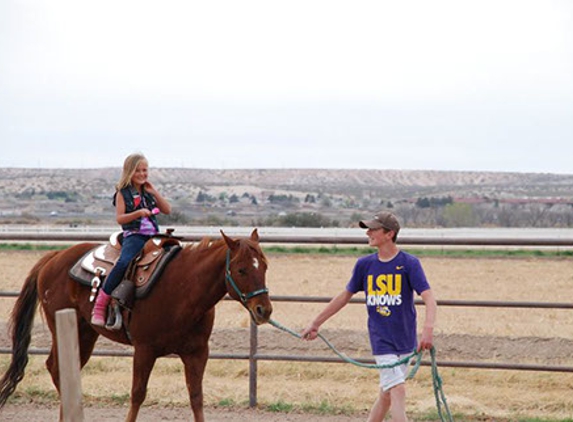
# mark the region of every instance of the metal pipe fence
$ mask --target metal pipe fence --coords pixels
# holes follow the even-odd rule
[[[257,399],[258,361],[316,362],[329,363],[346,363],[342,358],[329,356],[281,355],[263,354],[258,352],[258,327],[251,322],[249,345],[249,353],[211,353],[209,359],[238,360],[249,360],[249,404],[256,407]],[[413,245],[452,246],[531,246],[573,247],[573,239],[508,239],[452,239],[423,237],[402,239],[402,244]],[[538,365],[495,362],[437,361],[438,366],[447,367],[500,370],[539,371],[566,373],[573,373],[573,366]],[[557,302],[550,303],[538,302],[476,301],[453,300],[438,300],[438,306],[444,307],[517,308],[540,309],[556,309],[573,310],[573,303]],[[21,241],[63,241],[67,242],[86,241],[106,241],[108,237],[100,233],[89,234],[85,233],[72,234],[68,233],[43,233],[39,234],[23,233],[0,233],[0,241],[12,240]],[[352,244],[363,243],[363,239],[352,237],[288,236],[265,236],[260,242],[273,243],[320,244]],[[272,302],[317,303],[327,303],[332,298],[307,296],[271,296]],[[93,356],[118,357],[131,357],[133,352],[126,350],[97,350],[93,352]],[[29,355],[49,355],[49,349],[30,348]],[[0,291],[0,298],[17,298],[20,292]],[[184,243],[199,240],[204,236],[183,236]],[[0,354],[11,354],[11,348],[0,345]],[[350,304],[364,304],[364,299],[352,298]],[[363,363],[375,363],[374,359],[355,359]],[[429,366],[430,362],[423,360],[421,365]],[[422,300],[417,300],[416,305],[423,305]],[[225,300],[233,300],[226,296]]]
[[[234,360],[247,360],[249,364],[249,401],[251,408],[257,405],[258,361],[275,361],[319,363],[348,363],[339,357],[321,356],[259,354],[258,350],[259,338],[257,325],[251,322],[249,344],[249,353],[238,354],[234,353],[213,353],[209,354],[209,359]],[[441,367],[499,370],[536,371],[566,373],[573,373],[573,366],[536,365],[532,364],[522,364],[503,362],[442,361],[438,360],[437,365]],[[500,301],[473,301],[451,300],[438,300],[438,307],[481,307],[543,309],[562,309],[573,310],[573,303],[508,302]],[[272,302],[311,303],[327,303],[332,298],[324,297],[282,296],[271,296]],[[92,354],[93,356],[112,357],[131,357],[133,353],[127,350],[101,350],[95,349]],[[46,348],[31,348],[28,353],[32,355],[48,355],[50,350]],[[0,292],[0,297],[18,297],[18,292]],[[8,347],[0,347],[0,354],[11,354],[12,350]],[[358,362],[370,364],[375,364],[374,359],[365,359],[357,358]],[[352,298],[350,304],[363,304],[364,300]],[[422,366],[430,366],[430,361],[422,360]],[[416,305],[422,305],[423,301],[417,300]],[[234,300],[227,296],[224,300]]]
[[[489,238],[469,237],[453,238],[429,236],[401,236],[397,241],[398,245],[419,246],[477,246],[524,247],[544,247],[567,248],[573,247],[573,239],[556,237],[548,238],[532,238],[510,237]],[[12,241],[17,242],[103,242],[109,240],[109,233],[93,232],[44,232],[40,233],[30,232],[0,232],[0,242]],[[326,244],[349,245],[360,245],[365,246],[364,236],[335,235],[323,235],[325,236],[296,234],[290,235],[270,234],[260,236],[261,243],[282,244]],[[203,239],[206,235],[198,234],[186,234],[179,237],[184,242],[195,242]],[[208,237],[218,236],[215,234]]]

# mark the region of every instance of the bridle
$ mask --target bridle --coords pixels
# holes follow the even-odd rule
[[[233,279],[231,274],[230,267],[230,249],[227,249],[226,257],[226,261],[225,278],[227,283],[231,285],[231,286],[238,296],[243,306],[247,307],[247,301],[252,298],[262,294],[268,293],[268,288],[264,288],[260,289],[247,293],[242,293]]]

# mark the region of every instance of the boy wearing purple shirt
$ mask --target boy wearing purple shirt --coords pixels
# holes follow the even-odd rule
[[[355,293],[364,290],[368,315],[368,328],[372,350],[377,363],[381,365],[391,365],[415,350],[430,349],[433,344],[433,330],[437,308],[436,302],[419,260],[414,256],[400,250],[395,245],[400,226],[396,217],[390,212],[379,212],[370,220],[359,221],[360,227],[367,229],[366,233],[369,239],[369,245],[377,248],[378,252],[358,259],[351,278],[344,290],[335,297],[301,334],[304,340],[315,340],[321,325],[346,305]],[[406,422],[405,403],[406,394],[405,383],[407,363],[399,366],[380,370],[380,393],[370,412],[368,422],[382,422],[389,410],[394,422]],[[419,344],[417,340],[416,323],[416,310],[414,304],[414,292],[422,297],[425,307],[425,321]]]

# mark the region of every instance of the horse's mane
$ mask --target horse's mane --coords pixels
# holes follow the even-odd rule
[[[210,237],[204,237],[197,243],[190,243],[183,248],[190,252],[197,253],[204,252],[204,251],[216,249],[220,247],[225,243],[223,239],[217,239],[213,241]]]
[[[200,254],[216,250],[225,251],[227,246],[224,239],[217,239],[213,240],[209,237],[204,237],[197,243],[191,243],[185,246],[184,249],[187,253],[195,253]],[[259,247],[251,239],[244,238],[239,239],[239,253],[237,254],[235,259],[242,256],[250,249],[255,251],[259,255],[260,255],[264,263],[268,264],[265,256]]]

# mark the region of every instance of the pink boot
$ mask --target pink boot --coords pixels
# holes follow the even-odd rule
[[[105,323],[106,314],[108,305],[111,299],[111,295],[106,294],[102,289],[100,289],[93,308],[92,313],[91,324],[95,326],[104,327]]]

